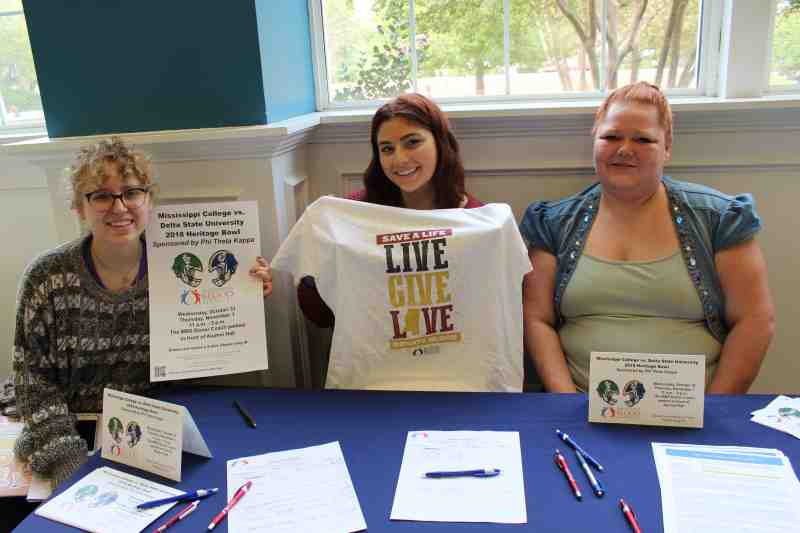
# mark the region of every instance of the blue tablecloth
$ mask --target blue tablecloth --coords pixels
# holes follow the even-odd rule
[[[241,389],[192,389],[172,391],[159,398],[188,406],[215,456],[210,460],[183,454],[183,481],[179,484],[94,457],[60,490],[98,466],[106,465],[184,489],[220,487],[221,495],[207,499],[191,517],[168,530],[175,533],[203,530],[225,503],[227,459],[339,441],[370,532],[393,531],[536,531],[541,532],[630,531],[617,503],[622,496],[634,507],[644,532],[663,532],[659,486],[650,443],[657,442],[752,446],[781,449],[796,466],[800,461],[800,439],[750,422],[748,413],[767,404],[773,396],[710,396],[706,398],[704,430],[597,424],[587,423],[588,400],[585,395],[465,393],[418,393],[343,391],[312,392],[296,390]],[[389,520],[407,431],[418,430],[499,430],[520,431],[528,521],[526,525],[411,522]],[[601,500],[592,495],[572,453],[565,454],[585,494],[582,502],[576,501],[552,459],[555,447],[566,448],[555,436],[556,427],[568,432],[606,467],[601,478],[608,492]],[[68,527],[31,514],[15,532],[68,531]],[[257,429],[249,428],[231,404],[237,398],[259,423]],[[228,531],[226,520],[215,531]]]

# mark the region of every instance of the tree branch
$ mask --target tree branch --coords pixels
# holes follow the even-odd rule
[[[575,13],[569,10],[564,0],[556,0],[556,4],[562,13],[572,25],[578,36],[589,58],[592,71],[593,80],[595,88],[599,88],[599,68],[596,54],[594,50],[594,41],[596,33],[593,28],[585,29]],[[594,0],[587,0],[592,11],[588,16],[593,17]]]
[[[639,38],[641,34],[642,22],[648,4],[648,0],[642,0],[637,13],[630,33],[621,48],[618,54],[617,65],[621,65],[626,55],[629,54],[633,47],[638,44]]]
[[[588,36],[576,14],[569,9],[563,0],[556,0],[556,3],[559,9],[573,26],[580,40],[584,43],[586,43]]]
[[[670,64],[668,80],[668,87],[674,87],[676,86],[678,66],[680,59],[680,52],[683,24],[685,17],[686,9],[688,5],[688,0],[685,0],[680,6],[678,16],[673,34],[670,55]]]
[[[659,56],[657,67],[656,79],[655,81],[656,85],[661,85],[664,71],[669,53],[670,46],[672,41],[672,36],[675,30],[677,16],[680,10],[680,4],[684,2],[684,0],[673,0],[667,26],[665,33],[662,47]]]
[[[589,36],[593,44],[596,40],[597,33],[600,28],[599,22],[599,18],[597,16],[596,5],[595,0],[587,0],[587,19],[589,22]]]

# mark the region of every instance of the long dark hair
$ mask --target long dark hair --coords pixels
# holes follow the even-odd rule
[[[377,204],[403,207],[402,191],[388,179],[381,166],[378,139],[379,128],[387,121],[396,117],[401,117],[413,122],[430,131],[435,140],[437,151],[437,163],[432,179],[435,192],[434,202],[437,209],[459,207],[465,194],[463,165],[460,156],[458,143],[450,128],[448,118],[435,103],[421,94],[412,93],[402,95],[380,107],[373,116],[371,130],[372,159],[364,174],[364,183],[366,190],[366,201]]]

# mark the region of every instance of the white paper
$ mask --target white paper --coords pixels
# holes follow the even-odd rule
[[[652,443],[653,451],[661,489],[664,533],[682,533],[693,531],[728,533],[797,533],[800,522],[800,484],[788,459],[780,450],[742,447]]]
[[[32,473],[31,482],[27,495],[27,500],[33,502],[46,500],[53,492],[51,480],[40,477],[37,473]]]
[[[305,448],[271,453],[227,461],[227,477],[228,499],[232,498],[237,489],[248,481],[252,481],[251,489],[230,512],[227,519],[229,531],[305,533],[352,532],[366,529],[366,525],[339,443],[331,443]]]
[[[413,431],[408,433],[390,519],[405,520],[467,522],[527,523],[519,433],[488,431]],[[501,471],[499,476],[482,478],[466,477],[435,479],[424,477],[425,472],[467,470],[498,467]]]
[[[16,457],[14,451],[15,442],[23,429],[24,424],[19,422],[13,422],[6,417],[0,416],[0,497],[24,495],[28,493],[31,482],[32,473],[28,464],[20,461]]]
[[[177,481],[181,481],[182,452],[185,451],[206,457],[212,457],[209,449],[187,409],[183,406],[110,389],[104,389],[102,428],[104,446],[100,457],[148,471]]]
[[[598,352],[592,352],[590,356],[589,397],[589,422],[702,428],[704,419],[705,381],[705,355],[695,355]]]
[[[150,381],[160,381],[230,374],[266,369],[268,364],[262,286],[262,281],[248,274],[260,252],[260,235],[257,202],[228,202],[224,203],[160,206],[153,212],[147,230],[147,247],[150,308]]]
[[[93,471],[56,497],[36,509],[35,513],[40,516],[91,532],[138,533],[172,507],[174,503],[143,510],[135,508],[139,503],[180,494],[184,492],[106,467],[102,467]]]
[[[781,395],[772,400],[767,406],[752,413],[751,421],[758,423],[789,434],[800,439],[800,398],[792,398]]]

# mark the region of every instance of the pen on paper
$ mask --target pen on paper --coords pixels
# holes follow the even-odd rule
[[[137,505],[137,509],[146,509],[159,506],[167,503],[188,501],[201,499],[214,494],[218,492],[218,488],[213,488],[209,489],[202,489],[173,496],[141,503]]]
[[[554,455],[554,460],[559,469],[563,472],[568,482],[573,493],[578,500],[582,500],[582,495],[575,479],[570,470],[565,458],[557,448]]]
[[[601,497],[604,495],[605,491],[598,479],[595,476],[591,470],[587,462],[580,451],[574,450],[576,456],[591,486],[594,493],[597,497]]]
[[[500,474],[502,470],[495,468],[485,468],[483,469],[449,471],[434,471],[425,473],[425,477],[430,478],[442,478],[465,477],[494,477]]]
[[[233,404],[239,412],[247,424],[252,428],[256,428],[256,422],[252,417],[241,405],[237,400],[233,400]]]
[[[167,529],[172,526],[179,521],[184,519],[190,514],[195,511],[198,506],[200,502],[198,501],[194,501],[159,527],[153,531],[156,533],[163,533]]]
[[[252,487],[252,481],[248,481],[237,490],[234,495],[228,503],[212,520],[207,529],[209,531],[213,530],[227,515],[230,511],[238,502]]]
[[[619,501],[620,508],[629,524],[635,533],[642,533],[639,525],[635,516],[633,509],[621,498]]]
[[[599,471],[603,471],[604,469],[602,465],[591,455],[584,449],[579,445],[567,434],[558,429],[555,430],[559,438],[566,443],[573,449],[580,452],[587,461]]]

